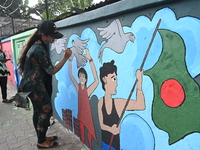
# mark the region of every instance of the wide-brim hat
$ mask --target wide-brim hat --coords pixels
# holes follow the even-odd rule
[[[37,27],[37,28],[40,32],[50,36],[55,39],[58,39],[64,37],[62,36],[64,35],[59,32],[58,31],[56,26],[53,21],[47,20],[45,20],[41,22]]]

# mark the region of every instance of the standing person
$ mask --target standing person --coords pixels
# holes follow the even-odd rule
[[[38,141],[37,142],[37,147],[40,149],[57,147],[58,143],[53,141],[58,138],[57,136],[47,137],[46,136],[47,129],[50,124],[50,118],[52,115],[52,107],[49,93],[45,86],[47,74],[53,75],[60,70],[71,55],[72,51],[68,48],[64,51],[64,56],[62,59],[57,65],[53,66],[49,57],[48,53],[47,44],[49,43],[53,43],[54,39],[61,38],[63,35],[57,31],[55,24],[51,21],[45,20],[40,23],[37,27],[37,29],[32,35],[25,46],[19,59],[19,69],[21,76],[22,74],[22,79],[19,86],[18,93],[14,96],[13,100],[16,101],[16,105],[21,107],[25,107],[26,103],[26,99],[19,98],[19,95],[23,95],[20,93],[29,93],[28,95],[33,105],[33,123],[37,136]]]
[[[6,55],[5,54],[2,50],[0,46],[0,82],[2,97],[2,101],[3,103],[7,103],[8,102],[7,97],[7,76],[10,75],[10,72],[7,67],[5,63],[9,60],[11,59],[6,59]]]
[[[98,112],[100,125],[102,132],[102,150],[107,150],[109,147],[112,135],[114,135],[113,141],[111,145],[115,150],[120,150],[120,141],[119,137],[120,129],[120,124],[118,127],[118,122],[125,106],[127,101],[126,99],[120,98],[111,98],[113,97],[111,96],[116,94],[117,82],[117,67],[118,66],[114,65],[114,60],[110,61],[112,62],[104,63],[103,65],[100,69],[100,78],[102,85],[103,90],[105,91],[105,95],[99,100],[98,105]],[[126,110],[144,110],[146,106],[145,107],[145,102],[143,93],[142,88],[142,75],[143,71],[137,70],[136,73],[136,77],[138,81],[137,84],[136,100],[130,100],[126,108]]]

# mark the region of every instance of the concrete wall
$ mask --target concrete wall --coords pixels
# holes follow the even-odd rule
[[[94,150],[103,149],[107,150],[113,135],[118,134],[120,140],[114,140],[111,145],[117,145],[115,149],[129,150],[133,149],[144,150],[185,150],[200,149],[200,120],[199,112],[200,100],[200,92],[199,88],[200,80],[200,35],[200,20],[199,16],[200,12],[200,0],[178,0],[174,1],[164,0],[124,0],[95,10],[94,10],[56,22],[58,29],[64,34],[64,38],[55,41],[51,46],[51,57],[54,64],[61,60],[65,47],[70,47],[73,51],[73,59],[67,62],[63,68],[53,78],[53,90],[52,101],[54,109],[54,116],[67,128],[79,136],[81,141],[86,144],[89,148]],[[138,86],[133,86],[136,81],[136,70],[143,69],[142,84],[142,90],[144,94],[145,109],[142,104],[138,104],[139,98],[137,95]],[[113,60],[117,68],[117,73],[112,72],[102,79],[105,84],[105,89],[103,91],[100,74],[100,68]],[[113,117],[106,120],[101,111],[112,113]],[[78,76],[78,72],[81,67],[87,72],[87,79],[85,75]],[[107,131],[108,136],[102,137],[102,129]],[[104,95],[106,108],[102,110],[103,100]],[[87,81],[86,86],[78,86],[78,84]],[[127,107],[124,106],[130,97],[130,100]],[[123,113],[124,108],[130,110]],[[108,100],[113,97],[113,102]],[[94,60],[89,62],[90,57]]]

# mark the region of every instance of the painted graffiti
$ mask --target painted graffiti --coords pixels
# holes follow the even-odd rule
[[[67,47],[72,47],[73,55],[61,70],[55,76],[58,83],[58,91],[54,100],[56,110],[66,127],[73,131],[80,139],[84,143],[91,149],[98,150],[102,149],[123,150],[137,149],[144,150],[152,150],[169,149],[174,150],[181,149],[199,149],[200,131],[199,127],[200,123],[199,111],[200,101],[200,84],[199,86],[200,68],[199,62],[200,54],[200,20],[192,17],[185,17],[177,19],[175,14],[170,8],[164,8],[157,11],[151,20],[145,16],[139,16],[133,21],[131,26],[127,26],[119,19],[114,20],[104,26],[95,28],[99,31],[95,33],[90,27],[86,28],[82,31],[81,36],[74,34],[64,39],[57,40],[52,44],[51,51],[56,50],[58,55]],[[104,40],[99,44],[96,37],[100,37]],[[136,80],[136,86],[132,92],[132,88]],[[149,48],[148,56],[145,55]],[[162,20],[158,27],[159,20]],[[155,30],[156,26],[159,29]]]

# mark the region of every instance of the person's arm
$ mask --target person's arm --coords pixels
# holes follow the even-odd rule
[[[137,85],[137,89],[136,98],[138,108],[136,109],[143,110],[146,108],[144,95],[143,92],[142,87],[142,83],[143,69],[142,71],[138,70],[137,69],[136,76],[138,81]]]
[[[137,69],[136,76],[137,80],[136,95],[136,100],[131,100],[129,101],[127,107],[126,105],[126,109],[125,108],[126,102],[127,104],[127,99],[119,98],[115,98],[116,108],[118,114],[120,117],[124,109],[126,110],[145,110],[145,108],[146,108],[144,95],[142,89],[142,79],[143,69],[142,71],[138,70]]]
[[[68,66],[69,70],[69,75],[71,79],[77,90],[78,92],[78,84],[75,79],[73,75],[72,74],[72,58],[70,58]]]
[[[1,62],[4,63],[5,63],[11,59],[6,59],[6,57],[5,53],[1,50],[0,50],[3,54],[3,59],[0,59]]]
[[[58,64],[54,66],[54,70],[49,74],[53,75],[59,71],[63,66],[67,60],[68,60],[72,53],[73,52],[69,49],[71,48],[67,48],[64,53],[65,53],[63,58]]]
[[[93,60],[90,55],[90,53],[88,49],[86,49],[86,53],[85,56],[89,61],[92,72],[93,73],[94,81],[88,88],[87,93],[88,91],[88,96],[90,96],[94,90],[95,90],[99,83],[99,82],[96,70]]]
[[[5,63],[11,59],[0,59],[1,62],[4,63]]]
[[[142,83],[143,69],[142,71],[138,70],[137,70],[136,74],[137,82],[136,100],[132,100],[128,103],[130,104],[128,105],[126,110],[144,110],[146,108],[144,95],[142,89]]]

